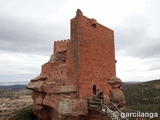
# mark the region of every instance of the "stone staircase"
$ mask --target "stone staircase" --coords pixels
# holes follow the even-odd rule
[[[105,119],[110,120],[129,120],[126,118],[121,118],[121,112],[119,108],[117,108],[117,106],[112,102],[111,102],[108,104],[104,104],[103,99],[103,90],[101,90],[101,91],[97,93],[94,97],[90,98],[87,98],[88,102],[88,110],[96,110],[102,113],[103,114],[107,115],[107,118]]]

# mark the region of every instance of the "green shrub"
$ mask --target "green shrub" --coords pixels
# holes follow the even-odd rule
[[[37,116],[34,115],[32,109],[33,108],[31,104],[30,106],[25,107],[18,111],[15,116],[10,119],[11,120],[38,120]]]

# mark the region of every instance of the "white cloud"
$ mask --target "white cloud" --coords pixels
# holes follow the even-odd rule
[[[7,78],[7,81],[19,81],[23,80],[27,81],[27,79],[28,79],[28,82],[33,76],[33,74],[35,78],[36,76],[34,75],[39,75],[41,70],[41,65],[47,62],[48,62],[49,58],[48,57],[34,54],[30,54],[14,53],[9,53],[4,51],[0,51],[0,82],[4,82],[5,81],[4,78],[6,79]],[[14,78],[11,77],[6,77],[9,76],[14,76]],[[26,78],[23,78],[24,75]],[[29,80],[28,78],[30,78]]]
[[[123,80],[121,81],[142,81],[151,80],[155,79],[160,78],[159,72],[160,74],[160,69],[159,65],[160,65],[158,62],[160,59],[142,59],[130,57],[118,56],[116,56],[116,58],[118,62],[116,63],[117,71],[117,76]],[[154,61],[156,62],[153,62]]]
[[[0,12],[4,12],[8,14],[8,13],[15,16],[27,19],[30,19],[35,21],[44,22],[44,23],[48,22],[48,16],[49,16],[54,12],[58,10],[59,10],[59,9],[65,2],[65,0],[57,1],[59,0],[37,0],[39,1],[35,0],[3,0],[5,1],[0,1]]]
[[[159,43],[160,35],[159,37],[160,28],[159,19],[160,21],[159,11],[160,9],[158,0],[98,0],[100,1],[94,0],[60,0],[62,1],[54,0],[40,0],[36,1],[30,0],[5,0],[0,2],[0,48],[0,82],[4,80],[9,81],[13,80],[24,81],[28,81],[40,73],[40,69],[41,65],[48,61],[48,59],[52,53],[52,49],[54,40],[68,39],[70,34],[69,25],[69,20],[75,16],[77,8],[81,9],[84,15],[90,18],[95,18],[100,23],[114,30],[115,33],[116,57],[118,61],[117,66],[117,76],[126,81],[133,81],[154,79],[159,78],[159,61],[160,55],[158,51],[160,47]]]
[[[64,6],[50,16],[49,15],[49,20],[58,21],[66,19],[69,19],[75,16],[75,12],[78,8],[81,9],[84,14],[85,15],[92,18],[93,17],[98,20],[101,24],[108,22],[106,23],[113,24],[117,24],[123,20],[126,16],[129,16],[133,14],[140,13],[144,13],[145,8],[145,4],[144,1],[146,0],[137,1],[139,0],[131,0],[133,1],[123,0],[102,0],[99,1],[95,0],[80,0],[82,1],[76,0],[66,0],[66,2]]]

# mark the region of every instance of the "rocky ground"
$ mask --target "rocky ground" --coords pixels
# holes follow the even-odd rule
[[[15,115],[16,111],[17,111],[23,108],[24,107],[25,107],[32,104],[33,102],[31,98],[31,91],[24,89],[17,90],[9,89],[0,89],[0,120],[9,120],[9,118]]]

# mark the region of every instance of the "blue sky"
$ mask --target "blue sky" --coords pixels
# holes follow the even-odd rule
[[[159,51],[160,47],[160,22],[159,24],[160,19],[159,10],[160,12],[159,0],[112,0],[87,0],[89,1],[81,0],[82,1],[74,0],[4,0],[0,0],[0,70],[0,83],[6,82],[28,82],[34,77],[39,76],[41,69],[41,65],[48,61],[53,51],[53,42],[57,40],[70,39],[70,19],[74,17],[78,8],[82,10],[83,14],[88,17],[96,19],[100,23],[114,30],[115,44],[115,49],[117,62],[116,66],[117,72],[117,77],[121,78],[123,82],[128,81],[145,81],[160,78],[160,55]]]

